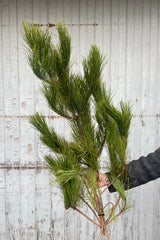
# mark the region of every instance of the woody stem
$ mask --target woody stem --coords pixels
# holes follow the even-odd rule
[[[95,224],[99,227],[100,227],[102,226],[90,218],[80,210],[75,207],[72,208],[75,210],[85,217],[90,221]]]

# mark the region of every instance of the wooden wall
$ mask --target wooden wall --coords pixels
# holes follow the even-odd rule
[[[118,103],[122,99],[131,101],[133,108],[133,116],[127,152],[128,162],[153,151],[160,146],[160,10],[160,0],[154,0],[43,0],[0,0],[0,240],[63,240],[97,240],[99,230],[76,213],[64,210],[63,199],[58,188],[49,185],[50,175],[44,164],[43,155],[48,150],[40,143],[38,134],[29,124],[27,118],[36,111],[41,112],[56,129],[68,139],[70,132],[68,124],[63,118],[58,118],[56,114],[49,110],[46,103],[39,92],[40,83],[34,75],[28,65],[24,50],[24,43],[21,37],[22,19],[28,22],[32,21],[42,24],[53,23],[57,20],[64,19],[72,36],[72,50],[73,68],[75,72],[82,72],[82,59],[88,52],[91,44],[97,44],[106,56],[107,64],[103,72],[103,79],[106,83],[107,88],[111,88],[114,94],[114,104]],[[160,240],[160,179],[128,192],[130,200],[134,202],[134,207],[129,212],[118,219],[116,224],[110,228],[110,235],[112,240]],[[105,152],[102,159],[102,172],[105,170]],[[50,29],[53,33],[53,39],[57,42],[55,28]],[[114,198],[114,194],[106,193],[106,199]],[[50,116],[54,116],[51,120]]]

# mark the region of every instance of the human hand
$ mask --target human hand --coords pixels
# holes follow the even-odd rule
[[[108,178],[107,174],[101,173],[98,172],[98,187],[100,188],[105,186],[109,186],[110,184],[110,182]]]

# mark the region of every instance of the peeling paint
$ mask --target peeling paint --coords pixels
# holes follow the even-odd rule
[[[19,142],[19,138],[15,137],[14,140],[14,142]]]
[[[22,118],[27,119],[32,116],[30,115],[24,115],[26,116],[20,115],[22,116],[18,115],[20,116],[12,115],[3,115],[5,116],[1,115],[0,114],[0,118],[7,118],[5,119],[9,118],[13,119],[11,118],[20,118],[24,119]],[[50,119],[63,119],[65,118],[61,116],[57,116],[53,115],[47,116],[43,115],[43,117]],[[11,123],[9,120],[8,123]]]
[[[33,148],[31,144],[28,144],[28,154],[30,155],[32,152]]]
[[[22,108],[26,108],[27,104],[27,103],[23,101],[21,104]]]
[[[33,229],[36,229],[36,227],[34,226],[28,226],[30,227],[26,227],[31,230]]]
[[[35,170],[41,172],[41,170],[46,169],[47,169],[49,168],[45,165],[36,164],[36,166],[34,165],[26,165],[14,164],[14,165],[11,163],[6,163],[8,164],[3,165],[5,164],[0,164],[0,169],[6,169],[6,171],[9,171],[14,169],[15,170],[20,170],[20,169],[22,170],[37,169]]]
[[[7,121],[6,124],[6,128],[10,128],[11,126],[11,121]]]
[[[142,122],[142,126],[145,126],[145,123],[143,119]]]
[[[10,118],[18,118],[27,119],[31,117],[33,115],[28,115],[22,116],[24,115],[19,116],[21,115],[17,116],[13,115],[14,116],[8,115],[3,115],[5,116],[0,115],[0,118],[7,118],[5,119]],[[160,114],[147,115],[146,113],[146,115],[140,114],[133,114],[132,116],[133,118],[138,117],[142,118],[145,117],[151,117],[160,118]],[[44,117],[50,119],[66,119],[62,116],[60,116],[50,115],[51,116],[42,115]],[[8,121],[8,124],[12,122]],[[93,116],[92,116],[93,118],[95,117]]]
[[[73,26],[71,27],[76,26],[97,26],[101,24],[93,23],[82,23],[84,24],[80,23],[75,24],[77,23],[74,24],[74,23],[70,24],[64,24],[67,26]],[[34,26],[45,27],[50,27],[48,28],[54,27],[57,25],[53,23],[49,23],[47,24],[34,24]]]
[[[12,104],[15,105],[17,100],[16,98],[12,98]]]

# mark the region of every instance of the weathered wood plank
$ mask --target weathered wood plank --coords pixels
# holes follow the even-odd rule
[[[135,92],[135,98],[137,102],[136,107],[134,114],[141,114],[141,101],[140,103],[141,97],[141,89],[142,71],[142,32],[142,1],[139,1],[135,0],[135,5],[134,12],[135,16],[134,29],[134,36],[135,34],[134,41],[134,47],[135,51],[134,58],[133,72],[134,76],[134,84],[135,88],[134,94]]]
[[[32,170],[26,169],[22,170],[21,171],[21,220],[22,218],[21,226],[22,230],[21,228],[22,233],[21,234],[21,238],[24,240],[30,239],[32,240],[36,239],[36,235],[35,212],[36,207],[35,194],[35,169],[30,169]]]
[[[5,170],[3,169],[1,170],[0,171],[0,210],[1,222],[0,220],[1,224],[0,237],[0,239],[4,239],[5,240],[6,238],[6,216],[5,218],[6,212],[5,197],[5,189],[6,191],[5,182]]]
[[[20,174],[18,170],[8,170],[10,171],[6,171],[6,196],[5,200],[6,208],[5,215],[6,213],[6,239],[15,239],[20,240],[22,232],[21,231],[21,220],[22,222],[21,215],[21,204],[20,185]]]
[[[103,44],[103,48],[104,54],[106,58],[105,59],[106,63],[105,67],[103,71],[103,78],[106,85],[106,88],[109,89],[111,85],[110,79],[111,77],[111,15],[112,13],[110,7],[111,9],[111,1],[107,1],[109,0],[105,1],[104,2],[104,23],[103,34],[103,38],[102,42]]]
[[[120,94],[118,90],[119,82],[118,76],[119,60],[118,61],[119,57],[118,45],[119,41],[116,40],[119,39],[118,23],[119,9],[119,1],[113,0],[115,1],[111,1],[111,30],[110,34],[111,40],[111,46],[110,44],[111,50],[111,54],[110,67],[110,71],[111,91],[114,91],[115,96],[116,94],[115,103],[119,102],[120,98]]]
[[[72,14],[72,24],[79,24],[80,22],[79,23],[80,15],[80,1],[78,0],[74,0],[76,1],[72,1],[72,8],[70,10],[70,14]]]
[[[49,179],[48,170],[43,170],[43,169],[40,171],[36,171],[36,200],[35,198],[36,207],[35,211],[36,215],[36,234],[37,239],[44,239],[46,240],[50,239],[51,233],[50,225],[50,221],[51,207],[50,200]]]

